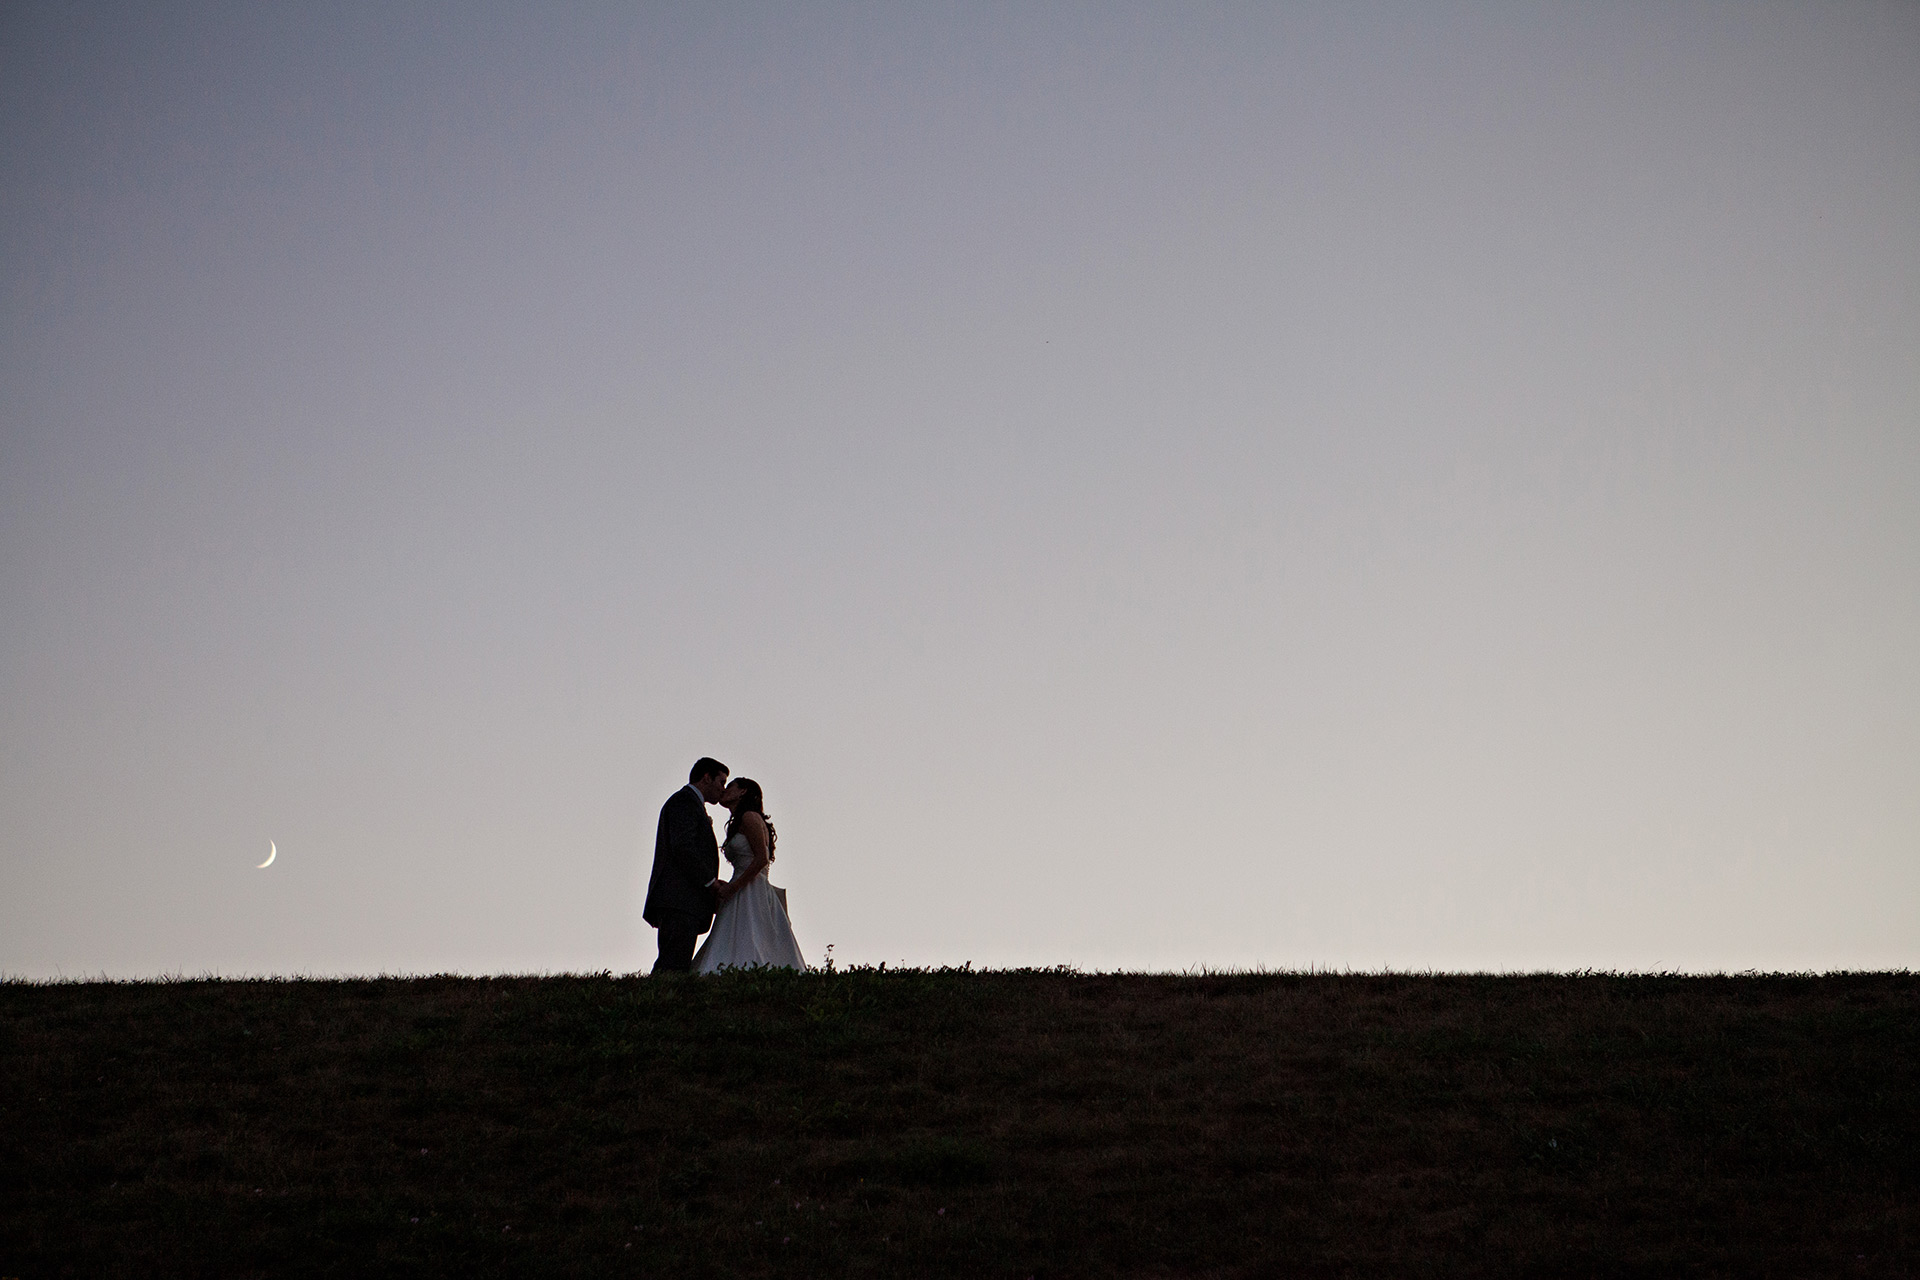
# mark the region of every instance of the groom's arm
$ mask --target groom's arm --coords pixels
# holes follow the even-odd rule
[[[715,879],[711,861],[699,836],[698,822],[705,817],[703,812],[697,816],[690,806],[676,806],[669,816],[667,841],[669,860],[686,881],[696,887],[704,889],[712,887]]]

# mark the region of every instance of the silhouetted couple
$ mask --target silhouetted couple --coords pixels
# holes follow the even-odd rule
[[[760,965],[806,970],[788,915],[784,891],[772,886],[767,877],[778,836],[766,816],[761,786],[749,778],[730,779],[726,765],[704,756],[691,768],[688,785],[674,793],[661,808],[654,858],[642,917],[658,931],[658,958],[652,972],[714,972],[721,968]],[[707,805],[719,804],[731,811],[723,844],[733,873],[727,882],[718,880],[720,843],[716,841]],[[699,934],[711,932],[696,956],[694,949]]]

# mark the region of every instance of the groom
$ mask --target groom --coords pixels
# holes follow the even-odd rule
[[[729,771],[725,764],[704,756],[691,767],[689,784],[670,797],[660,811],[654,859],[642,917],[658,931],[658,957],[652,973],[689,972],[697,937],[710,928],[716,911],[716,886],[719,864],[718,847],[706,805],[718,803],[726,787]]]

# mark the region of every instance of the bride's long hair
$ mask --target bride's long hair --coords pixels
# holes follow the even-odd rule
[[[739,806],[734,809],[725,830],[725,840],[730,840],[740,825],[741,817],[745,812],[754,812],[761,816],[767,827],[769,863],[773,860],[777,834],[773,825],[766,815],[762,789],[757,782],[749,778],[731,778],[729,786],[742,789]]]

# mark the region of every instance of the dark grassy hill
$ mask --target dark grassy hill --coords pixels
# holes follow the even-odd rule
[[[1096,1275],[1909,1275],[1920,1269],[1920,977],[1904,974],[1791,977],[1080,976],[1063,972],[736,974],[718,979],[570,978],[0,985],[0,1273],[6,1276],[563,1275],[1091,1276]]]

